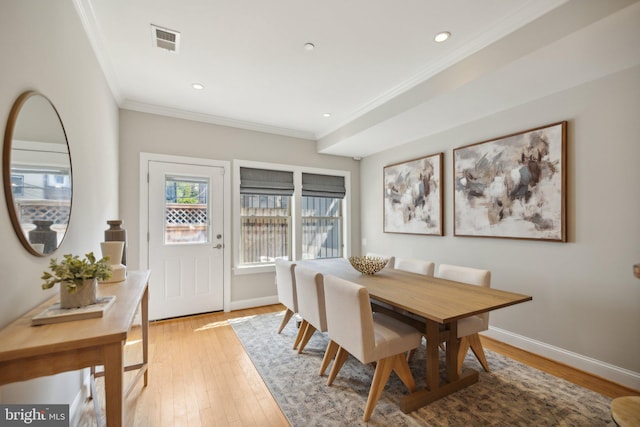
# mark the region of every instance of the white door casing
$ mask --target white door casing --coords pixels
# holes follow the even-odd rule
[[[141,265],[151,269],[149,319],[154,320],[220,310],[229,310],[229,251],[226,243],[229,230],[228,200],[229,184],[228,163],[195,159],[178,158],[171,156],[141,154],[141,179],[145,169],[145,192],[141,191],[147,200],[145,212],[141,209],[141,236],[146,231],[141,247]],[[167,181],[171,183],[198,182],[200,188],[207,188],[200,192],[202,196],[206,191],[206,200],[200,206],[208,205],[206,218],[171,227],[166,226],[167,198]]]

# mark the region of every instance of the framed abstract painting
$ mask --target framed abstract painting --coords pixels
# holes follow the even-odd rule
[[[443,166],[443,153],[436,154],[400,163],[385,166],[383,171],[384,189],[383,201],[384,205],[384,232],[430,235],[443,235],[443,180],[442,176]]]
[[[464,236],[524,239],[566,242],[566,144],[567,122],[564,121],[454,149],[454,236]]]

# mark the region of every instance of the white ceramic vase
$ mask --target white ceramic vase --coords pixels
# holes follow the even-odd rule
[[[111,265],[115,265],[119,264],[122,257],[124,246],[124,242],[118,241],[110,241],[106,242],[100,242],[103,257],[109,257],[109,262]]]
[[[112,273],[110,278],[100,282],[102,283],[110,283],[124,281],[126,278],[126,265],[121,264],[125,243],[122,241],[106,241],[100,243],[103,257],[109,257],[109,262],[111,266]]]

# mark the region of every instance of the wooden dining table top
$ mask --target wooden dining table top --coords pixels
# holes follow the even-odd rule
[[[467,317],[532,300],[531,296],[517,293],[416,274],[390,268],[386,268],[372,275],[363,274],[354,269],[346,258],[332,258],[297,261],[298,265],[312,269],[326,275],[333,275],[359,284],[367,288],[371,297],[438,323],[448,323]]]

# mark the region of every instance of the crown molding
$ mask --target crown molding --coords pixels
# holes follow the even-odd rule
[[[123,97],[117,83],[116,75],[106,52],[105,46],[100,35],[99,26],[92,6],[90,0],[72,0],[88,39],[104,75],[113,97],[119,106],[123,101]]]

